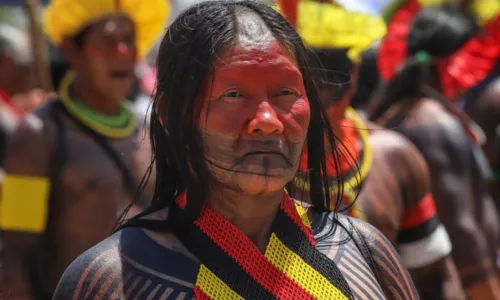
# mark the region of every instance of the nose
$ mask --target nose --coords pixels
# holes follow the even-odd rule
[[[248,133],[251,135],[271,135],[278,134],[282,133],[284,128],[283,124],[277,115],[275,110],[271,106],[268,102],[262,102],[259,106],[258,110],[253,118],[250,122],[248,128]]]
[[[131,51],[130,46],[123,42],[121,42],[116,45],[116,52],[118,56],[124,56],[130,53],[130,49]]]

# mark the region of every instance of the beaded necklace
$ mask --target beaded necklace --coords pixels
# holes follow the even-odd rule
[[[351,174],[342,184],[342,186],[337,185],[330,187],[329,192],[333,200],[334,196],[338,194],[342,187],[343,195],[343,201],[346,206],[351,206],[348,210],[349,215],[361,219],[366,219],[355,204],[356,191],[367,177],[372,165],[373,159],[373,154],[369,142],[369,132],[364,123],[355,111],[355,110],[349,107],[346,111],[346,117],[351,120],[357,130],[357,134],[359,138],[362,150],[362,156],[360,162],[359,173],[354,170],[347,172]],[[297,187],[302,189],[308,193],[310,190],[310,184],[308,180],[300,176],[295,176],[292,183]],[[357,144],[357,141],[350,141],[348,142]],[[328,174],[332,176],[336,174]]]
[[[69,90],[70,86],[74,79],[74,76],[71,72],[66,75],[61,84],[60,93],[60,98],[62,103],[70,114],[92,130],[104,136],[111,138],[126,138],[135,132],[137,128],[137,122],[133,113],[128,108],[124,100],[120,103],[118,115],[114,116],[108,116],[94,111],[86,106],[81,102],[70,99]]]

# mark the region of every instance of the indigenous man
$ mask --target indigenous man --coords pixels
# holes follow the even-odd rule
[[[109,1],[95,0],[53,0],[46,9],[43,20],[44,30],[49,39],[60,47],[73,71],[62,81],[58,100],[47,104],[36,113],[37,122],[23,122],[12,136],[7,149],[0,212],[0,228],[3,232],[4,250],[1,269],[1,292],[10,299],[50,299],[60,277],[71,261],[84,251],[108,236],[117,221],[118,216],[131,201],[137,191],[137,186],[145,172],[144,159],[149,160],[149,150],[137,151],[138,133],[138,123],[123,102],[133,78],[136,59],[143,56],[164,28],[168,11],[165,0],[142,1],[138,0]]]
[[[169,28],[160,48],[158,62],[158,86],[151,123],[158,181],[154,201],[149,209],[129,222],[128,226],[82,255],[66,270],[55,294],[55,299],[87,298],[114,299],[223,299],[325,299],[414,299],[418,297],[409,276],[389,242],[378,230],[361,221],[331,213],[328,209],[328,196],[321,191],[328,181],[318,173],[310,193],[314,195],[310,209],[294,202],[284,190],[295,175],[306,138],[310,149],[318,149],[317,160],[310,164],[311,169],[326,165],[326,157],[321,145],[327,130],[330,142],[333,135],[314,90],[314,76],[307,67],[308,53],[297,33],[275,10],[258,1],[207,1],[189,8]]]
[[[481,136],[475,125],[447,99],[454,99],[478,83],[488,73],[476,72],[489,58],[477,58],[475,54],[484,52],[481,48],[488,49],[488,45],[498,41],[493,34],[498,25],[493,24],[480,35],[476,35],[477,26],[465,8],[457,5],[422,9],[417,1],[409,0],[396,10],[388,26],[388,33],[381,44],[378,55],[378,65],[382,78],[388,81],[384,91],[378,96],[379,101],[369,113],[371,119],[390,128],[397,128],[410,139],[423,155],[430,169],[433,191],[439,216],[449,233],[453,247],[452,254],[468,296],[473,299],[500,299],[500,287],[497,280],[498,270],[495,265],[498,246],[499,224],[493,201],[488,191],[487,180],[490,174],[487,162],[479,146]]]
[[[302,37],[313,50],[325,72],[324,79],[320,84],[320,97],[326,108],[330,123],[338,139],[338,144],[344,156],[336,164],[332,155],[327,170],[331,182],[331,197],[335,200],[339,194],[343,194],[344,207],[351,206],[346,210],[351,216],[363,219],[381,230],[396,247],[410,271],[422,299],[463,299],[464,295],[454,264],[450,256],[451,246],[448,235],[438,219],[432,195],[428,170],[424,160],[412,144],[399,134],[375,126],[362,120],[349,105],[356,86],[350,83],[354,62],[358,61],[360,49],[369,45],[364,43],[364,38],[371,35],[366,31],[376,32],[379,25],[382,36],[385,28],[383,21],[374,16],[345,11],[342,7],[305,1],[297,4],[297,28]],[[310,187],[307,168],[308,152],[306,148],[303,153],[298,175],[294,181],[294,189],[307,191]],[[309,17],[312,11],[320,11],[316,21]],[[308,200],[308,194],[293,194],[304,200]],[[339,174],[345,180],[341,187],[338,183]]]

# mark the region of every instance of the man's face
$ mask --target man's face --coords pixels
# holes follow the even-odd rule
[[[199,124],[203,135],[208,167],[215,180],[228,188],[253,195],[257,195],[282,189],[293,177],[298,167],[301,152],[307,133],[310,117],[310,108],[301,74],[295,62],[281,45],[272,39],[271,41],[249,45],[239,44],[221,55],[211,81],[212,85],[204,98],[204,104]]]
[[[128,17],[121,15],[111,16],[96,24],[91,26],[86,36],[82,46],[75,57],[71,62],[79,76],[83,76],[99,93],[113,99],[119,100],[125,97],[129,91],[134,78],[134,71],[137,54],[134,24]]]

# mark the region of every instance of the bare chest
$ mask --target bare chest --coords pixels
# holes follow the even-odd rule
[[[101,240],[110,233],[124,209],[131,203],[147,166],[141,163],[149,160],[149,153],[141,150],[141,145],[137,141],[137,135],[124,139],[107,141],[108,151],[87,134],[68,126],[66,133],[65,148],[64,155],[59,173],[52,186],[54,193],[52,213],[54,217],[54,232],[58,239],[79,241],[83,244],[92,244]],[[88,228],[82,231],[81,228]]]

